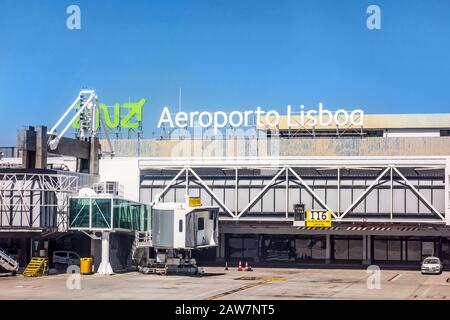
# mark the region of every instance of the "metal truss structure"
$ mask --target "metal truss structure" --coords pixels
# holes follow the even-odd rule
[[[308,194],[311,200],[308,208],[324,209],[331,211],[333,222],[376,223],[426,223],[445,224],[448,192],[448,180],[446,168],[446,159],[430,158],[423,159],[387,158],[318,159],[281,158],[271,159],[224,159],[220,161],[212,159],[167,160],[157,159],[143,159],[139,161],[141,172],[141,198],[145,188],[145,180],[152,180],[152,185],[157,185],[157,179],[165,180],[160,191],[151,195],[152,206],[161,201],[174,201],[166,196],[171,190],[184,189],[184,194],[191,194],[193,189],[202,189],[210,196],[212,204],[222,207],[221,220],[274,220],[293,220],[293,201],[301,200],[302,195],[297,196],[297,192]],[[258,203],[262,202],[272,188],[280,191],[278,198],[269,199],[278,207],[283,206],[282,210],[274,210],[273,214],[255,214],[250,211]],[[254,190],[245,190],[253,187],[253,181],[261,181],[262,171],[271,173],[265,174],[263,183]],[[224,199],[225,192],[234,192],[232,205]],[[222,188],[210,181],[216,179],[228,180]],[[246,192],[244,203],[240,192]],[[297,199],[290,199],[294,193]]]
[[[35,173],[17,170],[19,171],[0,172],[0,229],[9,230],[30,230],[35,229],[49,231],[67,231],[67,216],[68,212],[69,198],[76,193],[81,185],[90,184],[93,176],[85,174],[72,173],[60,171],[52,171],[52,173]]]

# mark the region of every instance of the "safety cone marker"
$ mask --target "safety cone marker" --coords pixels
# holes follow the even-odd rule
[[[244,270],[248,272],[248,271],[252,271],[252,269],[249,265],[247,261],[246,261],[245,265],[245,269]]]
[[[225,271],[228,271],[228,265],[226,261],[225,266]]]
[[[237,269],[237,271],[242,271],[242,265],[241,261],[239,261],[239,265]]]

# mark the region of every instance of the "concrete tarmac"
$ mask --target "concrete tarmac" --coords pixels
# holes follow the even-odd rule
[[[43,299],[47,300],[74,299],[152,299],[191,300],[219,300],[234,299],[245,300],[249,299],[264,300],[289,299],[450,299],[450,271],[439,275],[422,275],[420,271],[402,270],[381,270],[379,275],[368,272],[364,269],[353,270],[345,269],[297,269],[275,268],[258,268],[251,272],[239,272],[232,268],[228,271],[218,267],[205,267],[203,275],[193,276],[170,275],[166,276],[140,274],[136,272],[117,274],[111,276],[89,275],[80,275],[80,289],[73,289],[78,282],[66,274],[53,275],[34,278],[26,278],[21,275],[0,277],[0,299]]]

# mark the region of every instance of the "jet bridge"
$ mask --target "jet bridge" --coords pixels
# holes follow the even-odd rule
[[[124,199],[121,195],[120,186],[115,182],[103,182],[94,185],[94,189],[85,188],[80,190],[79,195],[71,198],[69,202],[69,230],[83,232],[93,239],[102,240],[102,248],[101,263],[97,272],[100,274],[112,274],[113,270],[110,263],[109,250],[110,252],[110,233],[121,233],[134,234],[134,242],[132,246],[130,255],[133,260],[138,249],[150,247],[151,207],[145,204],[131,201]]]
[[[183,273],[194,274],[198,272],[198,267],[195,259],[191,259],[191,251],[206,248],[213,247],[218,245],[218,218],[219,208],[211,206],[202,206],[200,198],[193,198],[187,197],[185,202],[177,203],[159,203],[152,208],[152,246],[156,252],[156,259],[149,259],[144,267],[143,265],[138,269],[143,273],[158,273],[162,274],[173,273]]]

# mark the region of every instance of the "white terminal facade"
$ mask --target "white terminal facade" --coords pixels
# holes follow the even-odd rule
[[[425,256],[435,255],[450,263],[450,114],[424,114],[420,115],[365,115],[363,126],[348,125],[343,127],[303,125],[292,130],[285,117],[280,117],[276,129],[268,123],[261,124],[256,131],[265,135],[226,136],[219,139],[209,136],[199,139],[112,140],[115,157],[99,159],[99,176],[77,174],[77,188],[87,185],[92,177],[97,181],[117,181],[123,186],[124,199],[152,205],[162,202],[184,202],[187,195],[201,198],[202,205],[219,207],[219,242],[217,247],[195,252],[199,261],[233,262],[302,264],[306,263],[393,264],[417,265]],[[328,210],[332,217],[331,227],[308,227],[295,222],[294,207],[300,204],[307,210]],[[5,203],[7,193],[2,192],[3,198],[0,243],[14,233],[14,237],[20,238],[19,232],[38,232],[39,228],[13,227]],[[49,158],[50,164],[76,168],[73,158]],[[130,242],[124,234],[112,240],[111,250],[116,250],[122,242]],[[66,177],[56,181],[66,181],[66,193],[73,191],[75,178]],[[64,203],[60,204],[58,225],[64,222]],[[3,158],[3,163],[13,163],[19,159]],[[90,253],[99,244],[91,240]],[[101,141],[103,150],[110,148],[105,141]],[[120,259],[124,265],[127,259],[121,253]],[[47,174],[70,174],[59,171]],[[28,210],[23,217],[30,217]]]
[[[285,118],[281,118],[274,136],[273,127],[261,125],[258,130],[267,132],[268,138],[240,138],[140,141],[140,156],[134,153],[137,141],[114,141],[117,158],[100,160],[100,180],[116,180],[125,187],[125,197],[153,205],[159,202],[183,202],[186,195],[201,197],[203,205],[220,206],[219,247],[201,253],[203,259],[215,261],[234,261],[296,263],[357,263],[416,264],[426,256],[435,255],[449,261],[450,243],[449,179],[450,175],[450,114],[425,114],[421,115],[365,115],[364,126],[340,128],[315,126],[289,129]],[[325,228],[300,226],[294,223],[294,208],[295,204],[303,204],[306,210],[326,210],[332,213],[332,226]]]

